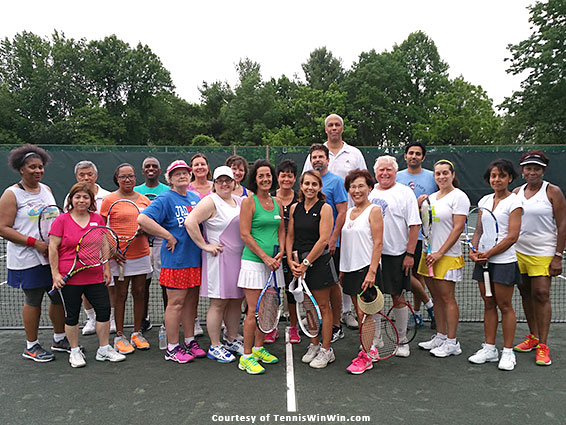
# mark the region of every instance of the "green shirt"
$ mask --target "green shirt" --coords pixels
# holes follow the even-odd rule
[[[261,205],[256,195],[252,194],[255,204],[255,211],[252,217],[251,230],[251,235],[255,240],[261,249],[269,256],[274,256],[274,246],[279,244],[278,235],[278,229],[281,222],[280,208],[272,196],[274,206],[273,210],[265,210]],[[241,259],[257,262],[263,261],[245,245]]]
[[[151,200],[155,199],[158,195],[170,189],[170,187],[160,182],[156,187],[148,187],[144,184],[134,187],[134,191],[139,193],[147,197]]]

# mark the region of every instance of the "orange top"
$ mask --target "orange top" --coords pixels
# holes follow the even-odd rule
[[[124,250],[126,243],[121,241],[128,238],[138,229],[137,220],[138,214],[133,208],[129,209],[126,203],[117,203],[111,210],[112,215],[116,214],[119,220],[114,220],[108,225],[118,234],[120,241],[120,248]],[[135,259],[150,255],[149,243],[146,235],[142,234],[134,239],[126,252],[126,259]],[[116,201],[123,199],[116,191],[104,197],[100,210],[100,215],[108,222],[108,212],[112,204]],[[144,195],[138,194],[138,198],[134,201],[141,212],[145,208],[150,205],[151,201]]]

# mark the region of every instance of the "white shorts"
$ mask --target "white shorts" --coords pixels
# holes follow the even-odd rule
[[[160,253],[163,240],[162,238],[154,237],[153,244],[150,248],[150,257],[151,263],[153,267],[153,271],[147,274],[146,279],[152,279],[152,277],[155,273],[156,278],[159,279],[161,268],[161,260]]]
[[[151,260],[149,255],[143,257],[135,259],[131,259],[127,260],[124,264],[124,276],[135,276],[152,272]],[[117,262],[111,258],[110,263],[111,274],[115,277],[119,275],[119,268]]]
[[[237,286],[241,288],[250,289],[263,289],[272,271],[263,263],[246,260],[242,260]],[[281,267],[275,272],[275,277],[277,281],[277,286],[280,288],[285,285],[282,267]]]

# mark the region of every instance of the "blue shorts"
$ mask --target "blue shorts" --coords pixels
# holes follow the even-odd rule
[[[19,289],[28,289],[51,288],[53,283],[50,266],[48,265],[39,265],[28,269],[16,270],[8,269],[7,285]]]

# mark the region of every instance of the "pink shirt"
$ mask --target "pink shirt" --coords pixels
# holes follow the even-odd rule
[[[61,243],[59,247],[59,271],[63,277],[70,271],[74,262],[76,251],[76,247],[80,239],[90,227],[105,225],[104,220],[99,214],[91,212],[89,221],[86,227],[79,226],[74,220],[69,213],[65,213],[58,216],[51,226],[49,234],[56,236],[61,237]],[[81,271],[72,277],[67,283],[69,285],[83,285],[100,283],[104,281],[103,270],[103,266],[98,266]]]

